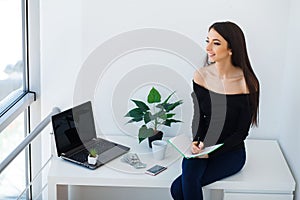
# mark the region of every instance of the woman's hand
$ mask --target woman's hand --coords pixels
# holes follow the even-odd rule
[[[197,154],[202,152],[204,147],[204,143],[200,141],[199,146],[197,141],[194,141],[192,144],[191,150],[193,154]],[[206,154],[202,156],[198,156],[197,158],[208,158],[208,154]]]

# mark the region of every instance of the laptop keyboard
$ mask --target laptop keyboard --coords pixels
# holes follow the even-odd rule
[[[87,161],[87,158],[89,153],[86,149],[85,151],[82,151],[72,155],[72,156],[69,157],[72,159],[83,163]]]
[[[97,140],[97,142],[92,145],[87,149],[90,149],[95,148],[99,154],[100,154],[116,146],[116,144],[109,142],[99,139],[101,140]],[[70,158],[77,161],[82,162],[82,163],[87,161],[87,158],[89,154],[89,152],[86,148],[85,150],[81,151],[70,156]]]
[[[98,152],[103,152],[114,147],[115,146],[117,145],[111,142],[108,142],[104,140],[99,139],[91,148],[95,148],[97,151]]]

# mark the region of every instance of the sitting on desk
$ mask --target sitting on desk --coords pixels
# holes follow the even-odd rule
[[[194,124],[198,125],[195,131],[196,135],[196,141],[192,143],[191,151],[196,154],[202,151],[202,146],[197,145],[197,137],[207,146],[224,143],[220,148],[208,154],[196,158],[190,159],[184,158],[182,164],[182,174],[172,183],[171,190],[172,197],[176,200],[180,200],[203,199],[202,187],[221,179],[235,174],[243,168],[246,158],[244,141],[248,134],[250,125],[257,125],[258,121],[257,117],[259,100],[259,82],[251,67],[247,53],[245,40],[242,30],[235,24],[231,22],[219,22],[213,24],[209,29],[206,48],[208,60],[208,66],[199,69],[194,73],[193,87],[195,99],[194,100]]]

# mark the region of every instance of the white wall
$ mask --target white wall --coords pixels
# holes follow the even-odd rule
[[[180,1],[158,1],[147,2],[131,0],[132,1],[112,1],[104,3],[97,1],[41,1],[41,27],[42,95],[42,110],[45,114],[54,106],[58,106],[63,109],[72,106],[75,96],[74,91],[79,72],[86,65],[85,61],[100,47],[107,43],[112,38],[130,31],[143,28],[154,28],[170,30],[187,37],[201,47],[204,47],[207,29],[214,21],[223,20],[231,20],[237,22],[243,29],[247,37],[249,52],[253,66],[261,82],[262,88],[261,103],[260,128],[253,130],[252,137],[277,138],[277,130],[279,126],[279,118],[268,116],[279,103],[279,99],[273,99],[274,94],[278,93],[278,88],[274,87],[274,81],[281,86],[281,74],[279,69],[283,66],[285,58],[282,52],[286,44],[287,25],[289,6],[285,1],[252,1],[246,2],[222,0],[217,3],[212,1],[207,2],[191,1],[187,3]],[[173,71],[185,70],[185,66],[181,65],[175,66],[171,65]],[[144,59],[138,59],[137,55],[130,60],[124,61],[128,65],[136,59],[140,60],[139,67]],[[183,75],[186,80],[192,79],[192,71]],[[89,92],[91,98],[97,97],[98,90]],[[114,131],[120,130],[112,122],[110,129]],[[106,48],[107,52],[115,52],[115,46]],[[161,58],[155,58],[151,61],[157,63],[163,62]],[[88,85],[91,77],[87,77],[84,84]],[[101,74],[113,78],[115,74],[109,74]],[[104,55],[95,62],[102,62]],[[200,59],[194,64],[201,65]],[[129,45],[136,41],[128,41]],[[272,75],[268,72],[272,67]],[[89,90],[89,88],[79,88],[83,90]],[[71,3],[73,9],[68,9]],[[97,77],[101,82],[103,77]],[[255,9],[255,16],[251,13]],[[106,101],[104,96],[101,101]],[[93,72],[89,72],[92,78]],[[202,56],[201,51],[198,56]],[[169,89],[174,89],[168,85]],[[122,71],[122,66],[119,66]]]
[[[297,51],[296,39],[299,34],[294,34],[295,30],[299,32],[299,27],[295,27],[297,15],[295,9],[300,7],[296,0],[291,0],[293,6],[290,6],[290,1],[282,0],[273,1],[269,0],[262,1],[258,0],[246,1],[233,0],[205,1],[192,0],[187,2],[177,0],[153,1],[130,0],[126,1],[105,1],[55,0],[49,1],[41,0],[41,95],[42,115],[46,115],[55,105],[63,109],[88,99],[93,100],[98,130],[105,133],[127,133],[134,130],[135,126],[122,126],[122,118],[118,115],[124,113],[130,105],[127,97],[140,97],[142,89],[149,87],[149,82],[154,82],[165,92],[176,90],[177,98],[185,100],[184,107],[177,113],[186,123],[165,130],[171,134],[180,131],[189,131],[189,122],[191,118],[191,102],[189,97],[192,74],[195,66],[201,65],[201,58],[208,28],[213,22],[221,20],[232,20],[241,26],[245,33],[252,65],[260,80],[261,88],[260,127],[251,130],[251,137],[279,140],[297,179],[300,180],[299,172],[294,171],[299,164],[295,159],[296,153],[292,151],[292,144],[297,141],[299,129],[298,120],[295,112],[297,108],[296,100],[300,96],[295,94],[298,80],[296,76],[299,71],[296,65],[296,57]],[[145,77],[153,77],[152,81],[148,78],[143,84],[130,75],[141,75],[137,70],[143,67],[154,70]],[[166,69],[169,74],[163,81],[160,69]],[[163,30],[158,35],[152,34],[150,30]],[[179,39],[169,42],[167,36]],[[151,28],[142,33],[138,31],[146,28]],[[181,45],[183,50],[177,47]],[[282,117],[287,116],[288,120]]]
[[[278,130],[280,144],[284,153],[295,178],[298,183],[297,188],[296,199],[300,199],[300,189],[299,185],[300,177],[300,159],[299,159],[300,148],[299,144],[300,140],[300,122],[299,118],[300,108],[299,104],[300,100],[299,84],[300,84],[299,78],[300,70],[299,66],[300,38],[299,39],[300,31],[300,15],[299,10],[300,6],[300,2],[296,0],[292,0],[290,9],[288,33],[287,38],[288,38],[286,52],[286,58],[284,66],[278,70],[283,74],[282,79],[283,79],[281,96],[280,100],[280,104],[277,106],[279,109],[280,126]]]

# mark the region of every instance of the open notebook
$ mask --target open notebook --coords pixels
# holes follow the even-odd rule
[[[186,158],[193,158],[207,154],[212,152],[222,146],[224,144],[219,144],[207,147],[205,147],[201,153],[197,154],[193,154],[191,151],[192,139],[186,135],[185,134],[181,134],[170,139],[168,141],[180,154]]]

